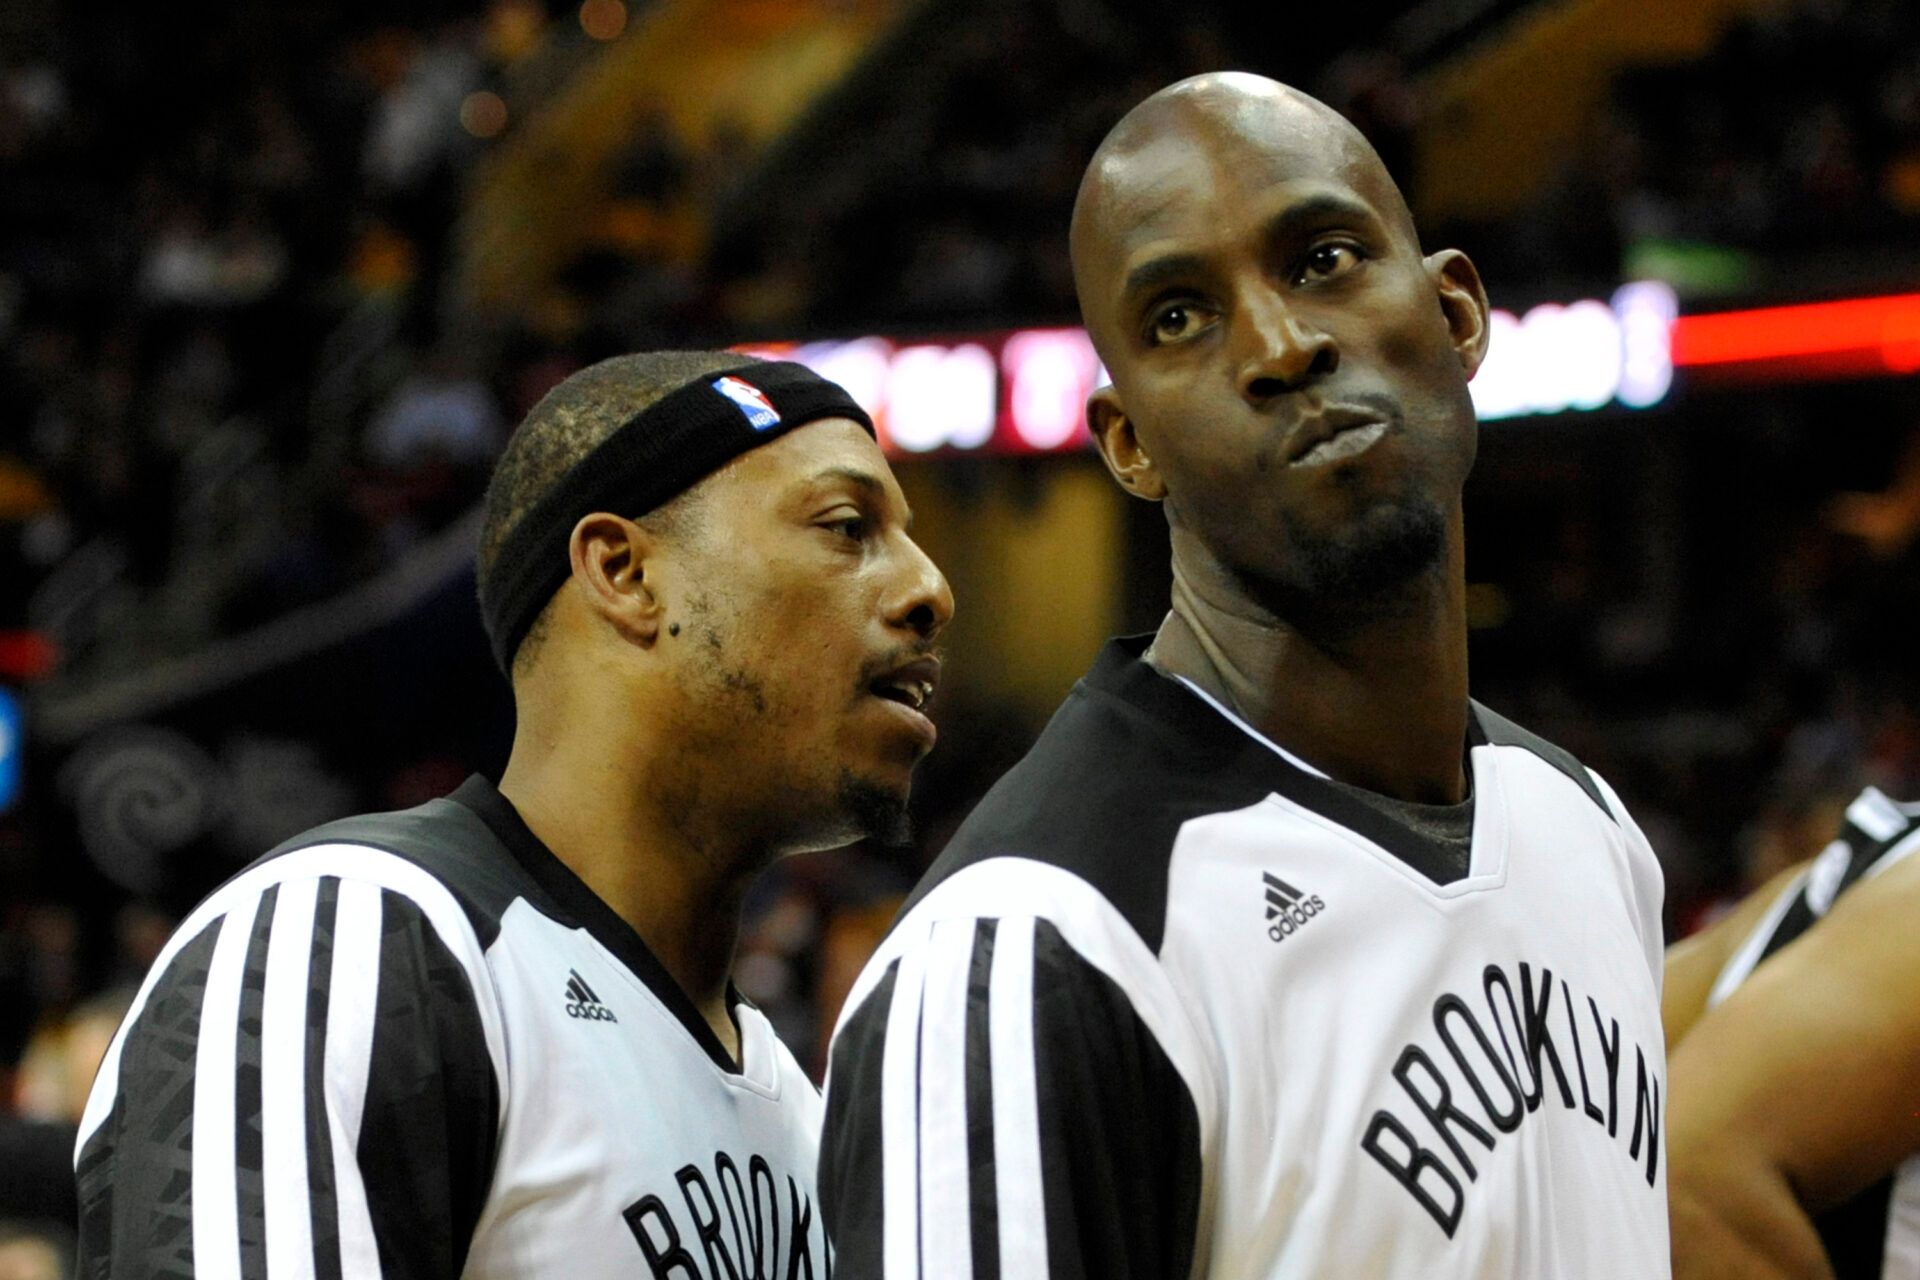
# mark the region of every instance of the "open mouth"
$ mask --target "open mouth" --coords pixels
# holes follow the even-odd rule
[[[922,711],[931,698],[934,686],[931,681],[887,676],[875,681],[869,685],[869,691],[882,698],[900,703],[916,711]]]
[[[865,686],[867,692],[889,701],[895,702],[915,712],[924,712],[931,700],[939,680],[940,664],[936,657],[929,655],[898,664],[874,676]]]

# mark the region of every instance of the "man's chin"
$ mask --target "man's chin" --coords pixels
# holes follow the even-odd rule
[[[869,839],[886,847],[903,847],[911,843],[913,834],[908,806],[908,791],[903,787],[896,787],[848,770],[842,773],[838,788],[839,809],[855,832],[853,839]]]

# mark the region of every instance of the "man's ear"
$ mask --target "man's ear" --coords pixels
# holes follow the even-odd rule
[[[570,584],[589,611],[612,627],[619,636],[644,648],[653,645],[664,622],[665,606],[648,571],[658,556],[659,538],[630,519],[602,512],[581,517],[569,540]]]
[[[1490,309],[1486,291],[1476,268],[1467,255],[1458,250],[1444,249],[1427,256],[1424,262],[1438,294],[1456,352],[1469,379],[1476,373],[1484,359],[1488,347]]]
[[[1162,501],[1166,495],[1165,483],[1139,438],[1132,421],[1126,414],[1115,389],[1109,385],[1096,389],[1089,398],[1087,406],[1088,425],[1105,464],[1118,483],[1130,494],[1151,501]]]

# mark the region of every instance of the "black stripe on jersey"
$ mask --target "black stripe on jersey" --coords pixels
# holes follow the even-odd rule
[[[1894,1178],[1890,1174],[1841,1204],[1814,1216],[1813,1221],[1837,1280],[1882,1280],[1885,1269],[1885,1247]]]
[[[112,1109],[81,1150],[75,1169],[81,1205],[77,1273],[92,1280],[110,1277],[191,1277],[194,1272],[191,1187],[195,1057],[203,999],[214,947],[225,918],[215,918],[177,952],[154,984],[138,1016],[125,1031]]]
[[[1527,730],[1477,702],[1470,702],[1469,745],[1515,746],[1526,750],[1560,771],[1584,791],[1608,818],[1618,822],[1590,772],[1570,753]]]
[[[242,1276],[264,1276],[266,1272],[265,1205],[263,1170],[261,1042],[268,945],[280,888],[275,884],[264,891],[254,921],[243,968],[236,1040],[234,1125],[236,1152],[236,1205]]]
[[[1054,1277],[1147,1278],[1188,1276],[1194,1255],[1201,1182],[1198,1114],[1184,1081],[1117,983],[1077,954],[1050,921],[1037,922],[1034,943],[1033,1004],[1036,1080],[1050,1275]]]
[[[319,879],[310,953],[307,998],[304,1079],[307,1178],[315,1280],[342,1280],[338,1209],[332,1139],[326,1100],[325,1055],[334,934],[341,882],[336,876]]]
[[[969,1197],[971,1218],[971,1251],[974,1280],[999,1280],[998,1213],[993,1116],[992,1066],[989,990],[997,920],[978,920],[967,985],[966,1038],[966,1106],[968,1122]]]
[[[1795,892],[1792,903],[1782,917],[1769,937],[1755,964],[1763,962],[1806,932],[1818,920],[1808,900],[1805,884]]]
[[[897,960],[886,971],[837,1033],[833,1042],[817,1186],[827,1238],[833,1242],[834,1269],[843,1277],[881,1277],[884,1269],[884,1230],[882,1080],[887,1017],[899,971]]]
[[[402,1276],[459,1275],[494,1172],[499,1090],[468,974],[413,901],[393,891],[382,890],[378,994],[357,1155],[384,1274]]]

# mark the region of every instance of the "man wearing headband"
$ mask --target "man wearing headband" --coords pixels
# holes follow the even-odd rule
[[[495,654],[512,682],[518,726],[500,786],[479,777],[417,810],[347,819],[294,838],[227,883],[190,914],[155,964],[103,1064],[80,1129],[81,1273],[87,1276],[279,1277],[646,1276],[683,1280],[831,1274],[814,1188],[820,1097],[766,1021],[728,982],[742,898],[755,876],[780,855],[901,834],[912,770],[935,737],[923,708],[939,672],[932,644],[952,614],[947,583],[907,534],[909,512],[863,412],[844,392],[800,367],[699,351],[619,357],[574,375],[538,404],[507,447],[490,485],[478,565],[482,611]]]

